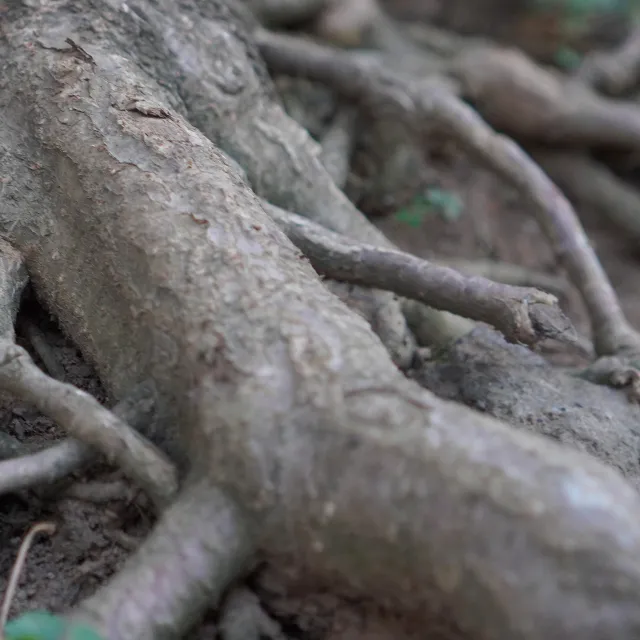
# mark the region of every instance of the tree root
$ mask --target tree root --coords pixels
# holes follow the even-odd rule
[[[640,404],[640,360],[636,354],[625,357],[610,356],[602,358],[577,373],[580,377],[593,383],[625,389],[628,397],[631,402]]]
[[[344,188],[349,175],[351,154],[353,150],[355,121],[357,113],[352,107],[343,107],[338,113],[322,139],[322,148],[320,160],[335,183],[340,189]]]
[[[110,463],[116,463],[147,492],[158,506],[165,506],[174,496],[178,486],[174,467],[158,450],[134,431],[114,414],[104,408],[89,394],[70,385],[57,381],[43,373],[33,362],[26,351],[14,343],[0,339],[0,386],[9,391],[21,400],[34,406],[79,440],[92,446],[104,454]],[[69,454],[68,447],[65,451],[68,460]]]
[[[352,99],[365,100],[374,111],[393,111],[413,125],[416,131],[424,134],[437,125],[443,128],[467,149],[478,156],[521,194],[529,202],[538,221],[582,296],[590,316],[597,355],[609,355],[624,351],[640,351],[640,335],[629,324],[624,316],[615,292],[602,268],[574,211],[566,198],[536,164],[512,141],[497,134],[471,109],[449,94],[442,91],[440,85],[410,83],[405,79],[388,75],[383,68],[364,68],[348,54],[305,42],[296,38],[260,32],[257,37],[268,64],[281,73],[299,74],[328,83],[342,94]]]
[[[226,599],[222,611],[219,626],[219,633],[222,640],[286,640],[285,636],[280,627],[262,608],[256,595],[246,588],[236,588]]]
[[[73,618],[90,624],[107,640],[170,640],[182,637],[198,622],[206,609],[217,604],[229,584],[245,571],[254,549],[252,539],[236,506],[206,482],[188,482],[174,504],[166,510],[149,536],[110,583],[80,605],[73,613]]]
[[[358,241],[390,248],[394,248],[388,239],[357,209],[334,183],[320,161],[320,150],[307,134],[288,118],[272,98],[271,85],[253,43],[241,42],[230,45],[223,33],[216,10],[203,2],[191,2],[181,8],[181,13],[191,16],[194,28],[187,34],[175,31],[175,12],[144,10],[149,28],[171,41],[175,50],[194,49],[206,68],[216,69],[221,65],[232,64],[233,68],[243,68],[242,81],[222,80],[216,73],[204,73],[192,67],[184,56],[174,56],[166,63],[172,65],[179,83],[178,90],[184,103],[189,120],[224,151],[242,166],[255,192],[273,204],[307,217],[335,231],[352,237]],[[470,330],[473,324],[427,308],[416,311],[420,314],[421,341],[425,342],[454,339]],[[413,355],[406,348],[412,341],[405,326],[400,333],[391,326],[386,328],[388,336],[395,334],[392,342],[388,337],[385,342],[396,364],[407,363]],[[162,79],[167,70],[152,58],[148,63]],[[380,317],[395,317],[398,309],[379,312]],[[381,306],[392,304],[388,297],[382,296]],[[213,110],[212,105],[225,105]]]
[[[273,28],[293,25],[310,20],[316,17],[328,3],[328,0],[241,0],[261,23]]]
[[[468,260],[437,257],[434,263],[449,267],[467,275],[481,277],[505,284],[522,287],[532,287],[552,294],[561,299],[567,295],[570,285],[565,278],[547,273],[533,270],[519,265],[487,260]]]
[[[518,139],[550,144],[585,147],[592,146],[609,146],[625,149],[637,149],[640,145],[640,109],[632,102],[609,99],[595,93],[582,83],[568,82],[557,74],[544,70],[518,51],[488,47],[466,50],[450,64],[449,71],[462,84],[464,97],[470,100],[491,125]]]
[[[64,381],[66,377],[66,372],[49,345],[45,336],[39,328],[31,321],[27,321],[24,328],[26,336],[30,343],[32,348],[43,363],[50,376],[60,381]]]
[[[92,447],[74,439],[69,438],[41,451],[3,461],[0,465],[0,495],[29,488],[38,488],[41,493],[48,493],[53,485],[65,477],[82,469],[95,459],[96,453]],[[113,413],[125,423],[137,430],[149,434],[153,417],[154,401],[153,386],[147,383],[141,383],[129,395],[112,409]]]
[[[101,503],[109,502],[117,500],[128,500],[131,488],[125,482],[121,481],[113,481],[110,482],[75,483],[65,489],[59,498],[75,500],[86,502]]]
[[[11,178],[0,214],[0,229],[24,253],[35,292],[97,369],[110,395],[120,399],[136,384],[151,377],[156,386],[161,443],[181,468],[191,469],[181,493],[122,572],[79,607],[76,615],[91,622],[107,640],[179,638],[247,567],[255,539],[264,556],[314,584],[374,598],[417,620],[426,634],[438,616],[453,621],[473,637],[501,640],[592,639],[640,636],[640,496],[618,473],[585,455],[569,451],[459,405],[442,401],[401,374],[367,323],[328,292],[312,268],[270,218],[238,168],[238,153],[234,162],[171,107],[180,104],[173,67],[162,86],[151,77],[141,51],[159,61],[179,55],[194,77],[209,70],[228,91],[208,107],[208,117],[223,130],[233,121],[234,133],[219,131],[218,139],[256,145],[264,139],[250,136],[266,124],[244,120],[248,112],[276,110],[260,90],[260,104],[217,120],[220,111],[256,97],[256,75],[241,66],[247,59],[243,31],[223,2],[208,3],[205,17],[184,0],[184,22],[173,22],[175,38],[139,17],[157,11],[174,17],[171,3],[131,0],[126,11],[70,0],[43,10],[10,7],[0,44],[5,83],[0,88],[2,114],[0,170]],[[238,54],[212,69],[188,44],[194,30],[178,27],[196,16],[195,24],[213,35],[207,45],[221,55]],[[269,153],[295,130],[282,118],[283,132],[271,121]],[[274,167],[252,156],[252,184]],[[70,32],[84,54],[63,44]],[[292,182],[279,185],[281,195],[295,186]],[[301,163],[297,181],[309,180]],[[307,181],[301,202],[314,191]],[[59,177],[61,188],[52,188],[52,176]]]
[[[635,88],[640,80],[640,28],[635,26],[622,45],[613,51],[590,53],[579,68],[576,75],[581,81],[591,86],[610,95],[619,95],[627,93]]]
[[[116,463],[145,489],[158,505],[164,506],[177,491],[177,480],[174,467],[164,456],[115,415],[104,408],[86,392],[48,376],[39,369],[25,350],[13,341],[13,330],[19,297],[26,283],[25,274],[20,255],[3,241],[1,245],[2,253],[0,281],[0,325],[6,329],[0,340],[0,386],[21,400],[34,406],[79,440],[96,448],[104,454],[109,462]],[[86,454],[81,447],[72,442],[61,445],[53,452],[47,451],[4,463],[6,486],[15,487],[17,481],[23,481],[29,469],[41,478],[58,473],[70,463],[77,464]],[[49,462],[48,469],[34,468],[34,464]]]
[[[534,158],[557,184],[578,207],[587,207],[595,211],[620,228],[633,243],[640,241],[640,194],[636,189],[622,181],[603,165],[580,152],[563,150],[537,150],[532,153]]]
[[[339,2],[328,3],[326,10],[318,17],[315,27],[315,32],[327,41],[344,46],[354,46],[379,49],[399,57],[419,54],[420,50],[410,39],[406,38],[399,26],[386,13],[377,0],[343,0]]]
[[[534,289],[520,288],[500,284],[478,277],[466,277],[452,269],[435,265],[409,254],[358,244],[299,216],[265,203],[266,210],[292,241],[305,255],[318,272],[335,280],[387,290],[433,307],[494,326],[510,341],[533,345],[545,338],[554,338],[578,345],[577,336],[569,321],[559,308],[555,297]]]

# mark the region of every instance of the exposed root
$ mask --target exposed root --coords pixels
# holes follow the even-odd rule
[[[122,481],[114,481],[110,482],[78,482],[73,484],[65,489],[59,498],[75,500],[86,502],[101,503],[109,502],[117,500],[123,500],[128,501],[131,496],[131,487],[126,483]]]
[[[409,39],[405,35],[398,25],[387,15],[377,0],[336,0],[328,3],[327,9],[321,14],[316,23],[316,32],[329,42],[345,46],[355,46],[379,49],[396,56],[416,55],[420,53],[420,49]]]
[[[464,35],[426,23],[420,21],[416,21],[405,26],[408,36],[412,38],[421,48],[430,54],[445,58],[452,58],[460,53],[465,49],[489,46],[489,41],[481,38]]]
[[[515,430],[461,406],[439,400],[401,374],[367,324],[330,295],[300,253],[270,219],[238,167],[239,157],[260,145],[251,162],[251,183],[278,182],[297,165],[303,188],[298,205],[313,196],[316,176],[323,184],[313,211],[326,207],[342,226],[362,224],[363,233],[375,235],[361,218],[340,219],[350,208],[337,198],[327,203],[325,187],[339,193],[327,174],[296,148],[287,135],[301,132],[257,88],[258,79],[242,68],[246,51],[227,15],[214,14],[224,3],[202,2],[214,15],[205,21],[187,0],[179,5],[193,29],[177,29],[173,5],[131,0],[122,16],[111,6],[68,0],[3,24],[0,54],[7,60],[3,115],[10,126],[0,128],[0,140],[11,152],[12,177],[28,176],[27,195],[41,195],[36,219],[25,221],[17,197],[0,220],[18,246],[28,250],[30,275],[39,296],[101,373],[105,387],[118,398],[147,375],[157,384],[163,429],[177,456],[186,451],[193,479],[122,573],[80,608],[78,615],[92,621],[108,640],[162,640],[182,635],[245,568],[255,534],[266,559],[293,568],[304,581],[374,598],[404,614],[415,614],[423,626],[443,615],[477,638],[594,640],[603,637],[636,637],[640,629],[640,497],[620,475],[592,459]],[[185,82],[174,92],[153,82],[133,55],[122,56],[122,39],[132,52],[140,39],[140,22],[155,11],[161,14],[144,43],[155,60],[182,56],[186,79],[170,68],[172,82]],[[171,108],[179,90],[212,72],[211,87],[199,94],[202,118],[210,118],[210,135],[236,151],[235,163]],[[47,34],[71,31],[89,49],[94,64],[65,50],[33,45],[34,33]],[[23,172],[15,131],[22,131],[21,144],[43,163],[41,173]],[[116,107],[143,93],[163,117]],[[50,174],[63,175],[67,188],[51,193]],[[277,174],[277,154],[292,152],[283,174]],[[223,488],[252,517],[247,519],[216,487]],[[294,181],[269,189],[284,200]],[[222,57],[214,69],[206,52],[213,49]],[[227,88],[212,100],[213,85]],[[33,234],[38,223],[50,233]],[[273,121],[255,117],[273,111]]]
[[[343,189],[347,181],[349,174],[351,155],[353,150],[355,134],[354,130],[357,113],[352,107],[343,107],[338,113],[322,139],[320,159],[330,176],[339,188]]]
[[[40,370],[25,350],[13,341],[14,332],[13,328],[22,291],[27,281],[25,268],[20,254],[3,241],[0,245],[1,252],[0,295],[0,326],[4,330],[0,342],[0,386],[21,400],[34,406],[83,443],[97,448],[112,463],[117,463],[146,490],[158,506],[165,506],[176,493],[178,484],[176,471],[172,463],[155,447],[115,415],[100,405],[92,396],[73,386],[51,378]],[[72,441],[34,455],[3,462],[5,488],[15,489],[17,484],[30,483],[35,479],[51,478],[84,461],[88,454],[80,444]],[[44,462],[48,463],[46,467],[39,466]]]
[[[0,238],[0,339],[7,341],[12,341],[16,338],[14,328],[22,294],[28,282],[28,276],[22,255],[6,241]]]
[[[253,542],[242,515],[236,506],[209,484],[189,482],[173,504],[163,514],[151,533],[112,581],[79,606],[71,615],[88,623],[109,640],[172,640],[182,637],[199,619],[208,608],[215,607],[230,584],[246,570],[254,551]]]
[[[285,635],[280,627],[263,609],[257,596],[247,588],[240,587],[233,590],[226,598],[222,609],[219,630],[221,640],[286,640]]]
[[[0,495],[53,483],[76,471],[93,459],[94,453],[90,447],[75,440],[70,439],[58,444],[54,445],[40,452],[25,455],[7,460],[0,463]]]
[[[407,82],[405,78],[392,77],[379,67],[365,68],[346,53],[314,45],[299,39],[260,32],[258,39],[267,62],[278,72],[297,74],[326,82],[346,96],[367,102],[372,109],[384,112],[391,110],[412,124],[417,132],[424,134],[436,126],[441,127],[519,191],[531,206],[537,219],[581,294],[589,311],[597,355],[607,355],[630,349],[640,351],[640,336],[629,324],[624,316],[615,292],[602,268],[574,211],[566,198],[537,165],[514,142],[494,132],[475,111],[435,85]]]
[[[173,465],[159,450],[87,393],[71,385],[57,381],[43,373],[35,364],[26,351],[14,343],[0,339],[0,385],[23,401],[29,403],[53,420],[75,438],[95,448],[103,454],[109,462],[118,464],[128,476],[135,480],[150,496],[159,507],[165,506],[175,495],[178,485],[176,471]],[[69,448],[64,451],[68,460]]]
[[[576,75],[582,81],[610,95],[619,95],[624,94],[634,89],[640,80],[640,27],[635,26],[624,42],[616,50],[604,52],[598,51],[590,53],[579,68]]]
[[[64,381],[66,377],[66,373],[62,365],[48,343],[46,337],[36,324],[31,321],[27,321],[24,328],[25,334],[29,341],[33,349],[41,360],[50,376],[60,381]]]
[[[618,227],[631,242],[636,243],[640,240],[640,192],[620,179],[604,165],[580,152],[563,150],[535,150],[532,155],[549,176],[578,207],[588,207]]]
[[[636,354],[628,357],[610,356],[601,358],[576,374],[593,383],[625,389],[630,402],[640,403],[640,359]]]
[[[326,276],[341,281],[388,290],[402,296],[422,302],[432,307],[493,325],[511,341],[532,345],[544,338],[550,337],[577,343],[577,337],[569,321],[557,306],[557,300],[549,294],[533,289],[519,288],[493,282],[480,277],[466,277],[452,269],[435,265],[409,254],[355,243],[340,235],[329,231],[301,217],[267,204],[267,210],[293,243],[303,252],[317,271]]]
[[[37,488],[39,492],[46,494],[58,481],[71,474],[79,471],[93,460],[97,455],[93,447],[74,439],[70,438],[62,442],[51,446],[41,451],[13,458],[0,463],[0,495],[24,489]],[[114,414],[133,428],[144,432],[151,421],[154,404],[154,394],[151,386],[144,383],[133,390],[130,396],[119,403],[113,409]]]
[[[174,9],[162,12],[147,10],[145,16],[151,28],[171,42],[175,50],[192,50],[207,69],[216,69],[221,65],[231,64],[233,68],[243,68],[242,81],[234,80],[223,82],[215,72],[203,73],[191,65],[188,58],[178,55],[171,59],[179,91],[190,120],[194,124],[242,167],[256,193],[276,205],[308,217],[333,230],[350,236],[359,241],[386,247],[392,246],[389,240],[369,222],[336,185],[321,163],[319,147],[282,110],[272,99],[270,84],[260,75],[263,68],[248,57],[254,51],[225,39],[215,7],[203,2],[181,7],[181,13],[192,17],[196,27],[188,33],[175,29],[176,15]],[[423,339],[455,339],[472,328],[472,324],[461,319],[451,322],[448,315],[427,308],[419,310]],[[402,361],[404,348],[412,339],[405,326],[387,346],[396,364]],[[382,298],[380,305],[391,304],[389,298]],[[162,76],[167,70],[162,66],[157,72]],[[396,311],[379,314],[394,316]]]
[[[637,427],[640,417],[640,409],[637,405],[622,401],[618,392],[606,387],[613,386],[610,379],[591,380],[604,386],[597,386],[575,376],[573,371],[564,372],[533,352],[508,343],[496,332],[486,327],[479,327],[469,335],[441,350],[416,370],[416,379],[441,397],[466,404],[494,417],[509,421],[512,428],[537,433],[558,441],[564,445],[598,457],[620,471],[636,488],[640,490],[640,460],[637,453],[640,446],[640,434]]]
[[[522,287],[531,287],[549,292],[560,299],[567,295],[570,285],[565,278],[523,267],[519,265],[489,260],[444,259],[439,256],[434,262],[451,268],[468,275],[481,277],[506,284]]]
[[[597,94],[581,83],[568,81],[559,75],[541,68],[519,51],[485,47],[466,50],[450,64],[449,71],[462,83],[464,96],[469,99],[491,125],[518,139],[532,140],[538,143],[563,144],[581,146],[613,146],[625,149],[640,149],[640,110],[636,104],[606,98]]]

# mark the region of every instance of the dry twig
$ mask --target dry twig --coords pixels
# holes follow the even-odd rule
[[[26,535],[21,544],[13,566],[11,572],[5,592],[0,611],[0,637],[4,638],[3,632],[7,621],[13,599],[28,552],[35,537],[39,533],[46,533],[50,535],[54,533],[56,529],[55,524],[47,522],[41,522],[33,526]]]

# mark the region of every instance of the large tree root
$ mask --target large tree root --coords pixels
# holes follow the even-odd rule
[[[242,166],[255,192],[273,204],[307,217],[335,231],[366,243],[393,248],[389,240],[364,217],[336,185],[322,164],[320,149],[303,130],[292,121],[274,99],[271,84],[255,47],[246,33],[238,40],[229,41],[219,22],[221,11],[215,4],[194,1],[182,3],[178,14],[173,3],[141,2],[138,14],[144,17],[144,22],[132,25],[122,20],[125,42],[136,45],[136,53],[162,84],[170,74],[190,121]],[[473,328],[473,323],[421,306],[420,313],[419,339],[423,342],[438,342],[457,338]],[[398,331],[393,313],[387,313],[393,320],[385,333],[385,344],[396,362],[406,362],[412,356],[412,346],[405,327]],[[137,38],[140,28],[156,33],[166,45],[170,55],[164,59],[149,55],[144,41]],[[187,30],[176,30],[173,25],[186,17],[192,26]],[[381,295],[380,305],[397,305],[397,301]],[[199,63],[194,66],[194,58],[178,54],[186,50],[194,52]]]
[[[271,561],[294,567],[305,579],[372,596],[427,624],[445,614],[474,638],[513,640],[629,638],[640,635],[640,496],[618,473],[593,460],[436,397],[403,377],[367,324],[329,293],[308,263],[272,221],[234,163],[171,108],[180,98],[144,72],[121,24],[136,17],[101,5],[70,0],[40,11],[15,2],[8,10],[0,52],[5,64],[0,99],[2,115],[0,170],[9,177],[0,222],[3,234],[24,253],[35,291],[98,370],[116,400],[148,377],[155,382],[162,435],[157,440],[190,475],[181,494],[122,573],[79,608],[77,615],[93,622],[108,640],[178,638],[241,572],[250,555],[252,535]],[[221,3],[209,3],[205,26],[243,59],[242,29]],[[191,48],[140,30],[136,47],[146,44],[159,59],[173,54],[198,65]],[[218,83],[248,82],[232,59],[218,68]],[[238,137],[262,129],[235,122]],[[209,105],[211,121],[222,127],[214,111],[230,103]],[[253,158],[254,174],[266,168]],[[276,126],[268,131],[279,147]]]

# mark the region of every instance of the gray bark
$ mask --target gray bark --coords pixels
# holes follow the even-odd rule
[[[272,100],[266,75],[234,10],[224,2],[85,2],[66,0],[37,10],[21,2],[10,3],[0,43],[0,149],[0,172],[7,180],[0,209],[1,234],[23,253],[36,293],[92,362],[115,400],[149,378],[158,389],[159,443],[188,473],[183,493],[127,568],[83,608],[108,640],[178,638],[220,592],[183,585],[210,570],[228,582],[239,573],[252,535],[270,560],[292,566],[306,580],[375,597],[428,625],[443,614],[475,638],[514,640],[629,638],[640,636],[640,497],[621,476],[585,455],[571,452],[459,405],[443,401],[402,376],[366,322],[329,293],[309,265],[269,218],[236,163],[253,176],[253,187],[278,184],[285,207],[297,199],[298,188],[315,170],[303,162],[295,175],[279,172],[281,154],[293,153],[284,135],[305,136]],[[240,516],[221,490],[240,504],[253,531],[235,536]],[[225,561],[224,550],[206,542],[225,538],[239,564]],[[312,184],[319,202],[336,186]],[[360,217],[354,224],[375,240],[378,236]],[[258,160],[251,148],[264,144],[269,152]],[[186,122],[187,113],[215,142]],[[154,592],[159,574],[163,577],[161,595]]]

